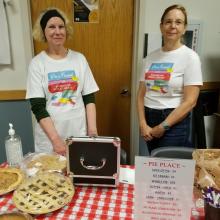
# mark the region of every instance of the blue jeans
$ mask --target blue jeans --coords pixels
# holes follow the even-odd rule
[[[189,113],[182,121],[178,123],[173,126],[167,131],[165,131],[164,135],[160,138],[155,138],[151,141],[147,141],[147,145],[150,153],[153,149],[161,147],[173,146],[192,147],[192,143],[190,140],[190,132],[191,118],[191,114]],[[161,110],[153,109],[145,107],[145,115],[147,123],[150,127],[153,127],[159,124],[166,119],[166,117],[175,109],[163,109]]]

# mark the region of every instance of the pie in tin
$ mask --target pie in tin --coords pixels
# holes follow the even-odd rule
[[[52,173],[44,172],[46,173],[41,173],[33,177],[27,178],[14,192],[12,199],[16,207],[20,210],[27,213],[32,214],[43,214],[51,212],[61,208],[71,201],[74,194],[74,187],[71,181],[71,179],[60,174],[56,173]]]
[[[6,167],[8,168],[0,168],[0,195],[2,195],[12,191],[15,190],[22,181],[24,177],[24,175],[22,171],[18,168],[10,167]]]

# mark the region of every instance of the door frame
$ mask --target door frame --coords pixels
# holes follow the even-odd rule
[[[137,111],[136,104],[137,99],[136,97],[139,84],[139,80],[140,74],[142,70],[143,55],[144,41],[144,31],[143,33],[145,22],[145,17],[144,10],[141,8],[145,8],[146,0],[137,0],[133,2],[135,2],[134,8],[134,12],[133,45],[133,53],[132,68],[131,95],[132,93],[131,100],[131,120],[130,118],[131,124],[130,141],[131,145],[130,154],[131,161],[129,162],[134,165],[135,156],[139,155],[140,136],[139,131],[139,127]]]

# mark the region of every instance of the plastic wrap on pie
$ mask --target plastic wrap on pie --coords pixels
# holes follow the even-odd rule
[[[33,177],[27,178],[14,192],[12,200],[17,208],[22,211],[31,214],[43,214],[51,212],[61,208],[71,201],[74,194],[74,186],[69,178],[57,173],[50,173],[44,172],[46,173],[41,173]]]
[[[18,168],[11,167],[8,167],[4,168],[0,168],[0,195],[2,195],[10,192],[16,189],[21,182],[23,181],[24,177],[24,173]]]
[[[52,154],[46,153],[33,153],[26,155],[22,163],[21,164],[21,169],[23,169],[26,173],[29,176],[33,176],[41,172],[49,171],[52,172],[57,172],[62,173],[66,171],[66,166],[67,162],[66,161],[66,157],[60,155],[55,153],[50,153]]]
[[[202,188],[209,187],[207,186],[213,187],[219,190],[220,190],[220,149],[198,149],[193,152],[193,159],[196,160],[196,164],[195,181],[196,185],[198,185]]]

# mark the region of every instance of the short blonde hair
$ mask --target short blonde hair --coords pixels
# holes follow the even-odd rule
[[[36,21],[33,28],[33,38],[37,41],[42,42],[46,42],[46,37],[45,39],[44,31],[42,30],[40,22],[43,16],[47,11],[52,10],[56,10],[63,18],[65,22],[65,26],[67,35],[67,39],[71,38],[73,33],[73,29],[72,25],[64,12],[59,9],[55,7],[50,7],[41,12]]]

